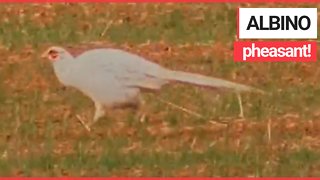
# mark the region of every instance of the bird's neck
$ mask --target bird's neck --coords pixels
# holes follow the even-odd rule
[[[59,81],[63,84],[67,86],[71,83],[69,83],[71,76],[70,78],[70,74],[73,68],[73,64],[75,60],[73,57],[69,57],[67,58],[61,59],[53,63],[53,65],[54,71]]]

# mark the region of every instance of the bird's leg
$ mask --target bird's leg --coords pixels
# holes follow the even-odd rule
[[[88,132],[91,132],[91,128],[90,127],[100,119],[105,113],[104,106],[102,104],[95,102],[95,113],[93,118],[89,123],[85,123],[83,120],[83,118],[79,115],[76,116],[77,118],[84,127]]]
[[[140,94],[139,99],[139,103],[138,101],[139,105],[139,109],[138,112],[139,110],[138,115],[139,121],[143,123],[144,121],[145,123],[146,118],[146,114],[145,110],[146,102],[142,96]]]
[[[240,111],[239,116],[240,118],[244,118],[244,114],[243,110],[242,101],[240,93],[237,93],[237,95],[239,106]]]
[[[82,117],[80,115],[76,115],[76,117],[88,132],[91,132],[91,130],[89,126],[84,122]]]
[[[95,102],[95,111],[94,116],[91,122],[89,122],[88,126],[90,127],[95,123],[103,116],[105,115],[105,111],[104,107],[101,103]]]

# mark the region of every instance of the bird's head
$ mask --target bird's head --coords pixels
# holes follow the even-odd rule
[[[55,46],[53,46],[49,48],[40,56],[43,58],[45,58],[51,61],[51,62],[55,62],[61,60],[68,59],[72,59],[73,57],[68,51],[61,47]]]

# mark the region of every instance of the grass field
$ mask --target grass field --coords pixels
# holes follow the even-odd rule
[[[320,8],[319,4],[294,4],[115,4],[0,4],[0,11],[0,92],[0,176],[215,176],[227,177],[232,176],[258,177],[263,176],[320,176],[320,74],[319,63],[233,63],[233,43],[236,37],[236,8],[240,5],[244,7],[316,7]],[[161,102],[151,94],[145,94],[148,116],[146,122],[140,122],[133,113],[124,110],[115,112],[100,120],[93,128],[94,133],[88,133],[75,118],[76,113],[90,119],[93,113],[93,104],[89,99],[74,89],[65,89],[58,83],[49,62],[40,59],[40,55],[49,45],[60,45],[66,47],[76,54],[90,48],[99,46],[121,48],[138,54],[169,68],[204,74],[254,86],[269,92],[269,95],[242,94],[245,118],[238,118],[239,109],[236,95],[182,85],[175,85],[164,88],[157,96],[201,114],[206,118],[201,119],[178,110]],[[217,124],[214,120],[228,120],[228,125]]]

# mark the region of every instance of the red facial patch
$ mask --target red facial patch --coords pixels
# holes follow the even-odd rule
[[[48,58],[52,61],[53,61],[57,60],[59,55],[57,51],[51,50],[48,52]]]

